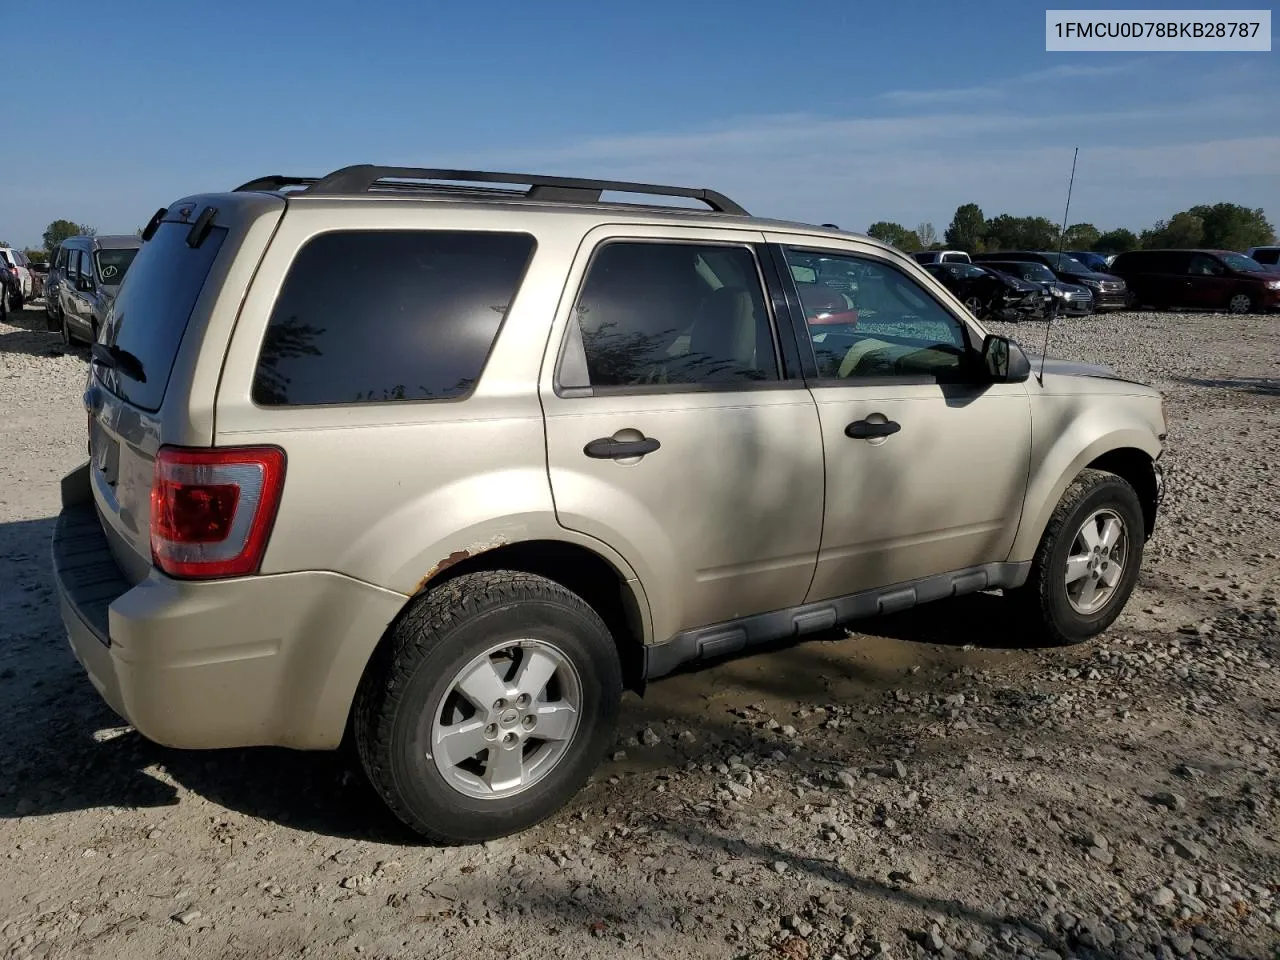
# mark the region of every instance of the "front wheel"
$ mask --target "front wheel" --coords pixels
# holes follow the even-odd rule
[[[573,797],[615,740],[622,687],[620,663],[612,637],[598,614],[580,597],[548,579],[520,572],[498,571],[461,575],[416,600],[395,625],[361,683],[354,712],[354,739],[366,774],[386,804],[408,826],[435,843],[475,843],[521,831],[551,816]]]
[[[1251,312],[1253,308],[1252,298],[1248,295],[1243,293],[1237,293],[1230,298],[1228,306],[1231,313],[1238,314],[1246,314]]]
[[[1137,582],[1145,541],[1145,529],[1140,501],[1130,483],[1115,474],[1088,468],[1068,488],[1053,513],[1040,542],[1027,583],[1013,593],[1036,623],[1037,630],[1050,642],[1063,645],[1082,642],[1105,631],[1121,613]]]

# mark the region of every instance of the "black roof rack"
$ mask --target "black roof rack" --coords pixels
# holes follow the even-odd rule
[[[320,178],[298,178],[275,175],[256,179],[236,189],[240,191],[277,190],[285,186],[303,186],[306,194],[348,195],[379,191],[420,190],[424,189],[489,196],[520,196],[541,202],[598,203],[604,191],[657,196],[679,197],[703,201],[712,211],[743,216],[749,215],[745,209],[724,195],[712,190],[643,183],[483,171],[381,166],[362,164],[342,168]],[[527,191],[461,186],[466,183],[528,185]]]

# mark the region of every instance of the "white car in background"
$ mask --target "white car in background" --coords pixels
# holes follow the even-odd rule
[[[14,309],[21,309],[22,302],[32,298],[33,286],[33,280],[29,262],[22,251],[6,247],[0,247],[0,257],[17,276],[18,280],[19,296],[18,301],[10,304]]]

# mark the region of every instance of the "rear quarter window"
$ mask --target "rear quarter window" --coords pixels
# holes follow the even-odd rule
[[[177,354],[193,309],[226,236],[226,228],[213,227],[198,248],[186,243],[192,224],[165,221],[139,250],[120,286],[102,340],[137,359],[145,380],[134,379],[119,368],[94,364],[104,386],[133,405],[152,412],[161,406]]]
[[[456,399],[469,394],[480,374],[533,253],[535,242],[529,234],[469,231],[339,231],[320,235],[303,245],[288,272],[271,315],[260,351],[252,392],[253,401],[262,407]]]

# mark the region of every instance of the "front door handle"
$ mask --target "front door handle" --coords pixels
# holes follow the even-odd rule
[[[846,436],[856,439],[865,439],[883,437],[887,437],[896,433],[901,429],[901,425],[894,421],[887,421],[881,422],[866,420],[861,420],[849,423],[845,430]]]
[[[657,439],[649,437],[637,440],[620,440],[609,437],[594,439],[585,445],[584,452],[588,457],[599,459],[622,459],[647,455],[659,449],[661,444]]]

